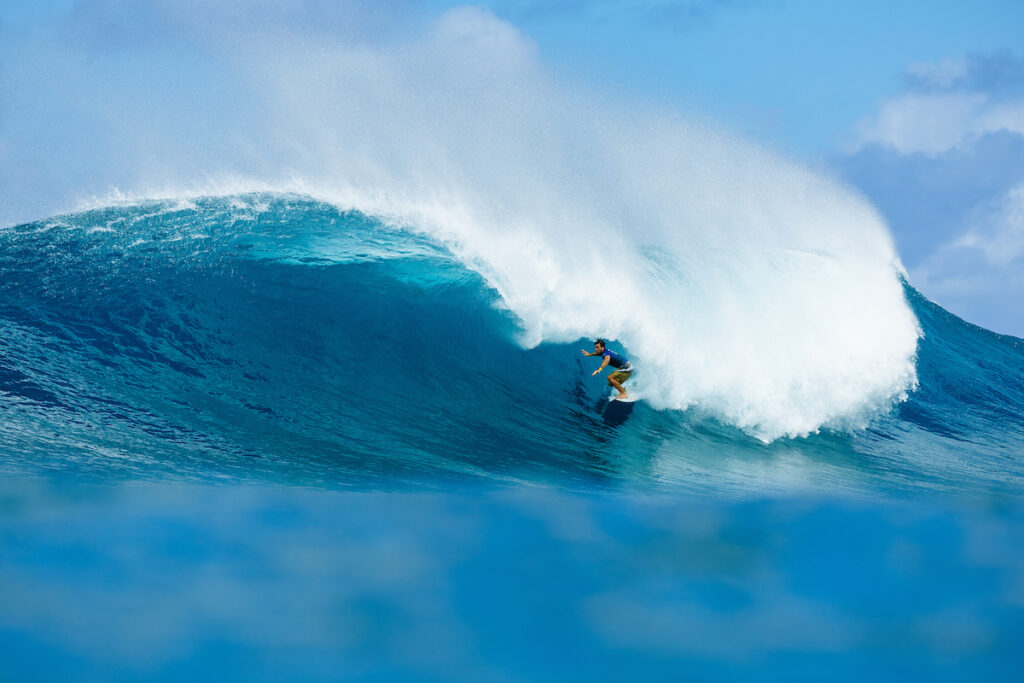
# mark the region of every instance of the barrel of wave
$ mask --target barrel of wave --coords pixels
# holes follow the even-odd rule
[[[456,251],[487,277],[522,323],[525,346],[599,336],[621,341],[639,369],[634,386],[658,409],[698,409],[767,441],[804,435],[823,429],[857,430],[904,398],[916,384],[915,355],[920,329],[903,293],[902,270],[886,229],[871,206],[834,184],[798,168],[761,159],[778,191],[773,193],[748,179],[757,192],[729,203],[720,196],[702,200],[691,191],[692,206],[669,217],[664,209],[647,211],[648,223],[623,223],[592,215],[583,231],[571,234],[562,223],[522,223],[483,239],[485,220],[477,220],[473,242],[458,241]]]

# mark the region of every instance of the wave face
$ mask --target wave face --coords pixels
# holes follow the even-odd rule
[[[422,486],[474,480],[555,482],[574,486],[597,480],[721,491],[809,488],[864,490],[999,490],[1021,484],[1024,424],[1024,342],[970,326],[928,301],[899,279],[883,248],[807,249],[746,241],[731,248],[674,245],[673,238],[595,243],[533,244],[445,235],[296,195],[265,193],[109,207],[9,228],[1,232],[3,265],[0,364],[4,466],[11,471],[63,470],[102,478],[148,476],[290,480],[332,487]],[[579,354],[595,335],[607,336],[639,366],[632,389],[640,398],[625,420],[610,420],[604,406],[609,388],[590,373],[598,363]]]

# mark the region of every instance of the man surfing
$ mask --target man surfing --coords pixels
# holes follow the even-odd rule
[[[631,377],[634,369],[629,361],[621,355],[607,349],[604,339],[599,339],[594,342],[595,351],[591,353],[581,348],[581,353],[585,356],[603,356],[603,361],[600,367],[591,374],[596,377],[609,363],[616,370],[608,376],[608,384],[620,392],[614,400],[620,400],[628,398],[627,394],[622,384]]]

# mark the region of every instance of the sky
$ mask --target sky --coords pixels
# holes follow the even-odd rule
[[[672,110],[707,120],[852,185],[878,209],[891,230],[912,285],[960,317],[998,332],[1024,336],[1024,36],[1024,3],[1015,0],[943,1],[651,0],[631,3],[608,0],[496,0],[475,5],[498,20],[485,27],[498,55],[528,55],[545,74],[582,92],[601,93],[638,109]],[[301,63],[303,50],[324,54],[346,44],[345,60],[358,62],[362,53],[390,45],[400,55],[412,34],[460,4],[435,0],[385,0],[370,3],[318,0],[212,1],[42,0],[31,3],[0,0],[0,225],[46,217],[91,194],[102,195],[141,176],[159,179],[171,165],[178,174],[211,174],[225,158],[237,165],[285,165],[299,153],[288,140],[263,133],[275,127],[263,100],[267,82],[289,78],[277,61]],[[308,112],[279,106],[275,115],[313,116]],[[274,154],[251,148],[261,133]]]

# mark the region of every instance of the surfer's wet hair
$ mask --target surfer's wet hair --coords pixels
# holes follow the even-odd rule
[[[596,339],[594,342],[595,345],[599,344],[603,347],[606,347],[606,343],[605,340],[601,339]]]

